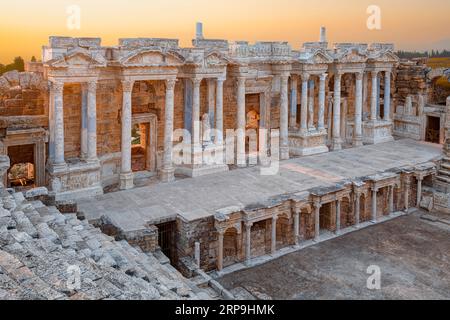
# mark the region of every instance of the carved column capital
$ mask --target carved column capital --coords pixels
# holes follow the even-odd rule
[[[194,88],[199,88],[202,80],[204,79],[197,77],[191,79],[193,84]]]
[[[243,76],[239,76],[237,77],[236,78],[236,82],[238,87],[243,86],[245,86],[246,79],[247,78]]]
[[[177,80],[175,79],[166,79],[166,90],[174,90]]]
[[[91,81],[86,83],[86,87],[89,93],[90,92],[96,92],[97,88],[97,81]]]
[[[250,229],[253,225],[253,222],[247,221],[245,221],[244,224],[246,228],[246,229]]]
[[[310,76],[310,74],[308,73],[302,73],[301,76],[302,82],[305,82],[309,80]]]
[[[378,76],[378,71],[371,71],[370,73],[372,78],[377,78]]]
[[[361,81],[362,81],[364,76],[364,72],[358,72],[354,75],[356,76],[356,80]]]
[[[55,93],[62,93],[64,86],[64,82],[60,81],[50,81],[50,90]]]
[[[132,92],[133,87],[134,85],[134,81],[132,80],[123,80],[121,81],[122,83],[122,88],[123,92]]]
[[[327,78],[328,74],[326,73],[322,73],[320,76],[320,81],[324,82]]]
[[[314,200],[313,205],[316,210],[318,210],[322,207],[322,203],[319,201],[315,201]]]

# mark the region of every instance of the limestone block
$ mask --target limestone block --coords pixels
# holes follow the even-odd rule
[[[27,191],[26,190],[25,197],[26,199],[42,196],[46,196],[48,195],[48,191],[46,187],[40,187],[38,188],[34,188]]]

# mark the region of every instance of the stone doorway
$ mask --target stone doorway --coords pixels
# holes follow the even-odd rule
[[[156,128],[156,114],[139,114],[133,115],[132,124],[132,154],[131,159],[133,172],[156,172],[156,158],[157,154],[156,147],[157,140],[156,137],[157,133]]]
[[[325,203],[320,209],[319,219],[320,225],[320,233],[327,232],[327,231],[332,232],[334,232],[336,228],[336,224],[335,207],[332,203]]]
[[[224,235],[223,250],[224,250],[223,255],[223,263],[224,267],[232,265],[238,262],[239,262],[239,234],[236,228],[231,228],[226,231]]]
[[[176,227],[176,221],[171,221],[160,224],[156,225],[158,232],[158,245],[163,253],[168,257],[172,265],[176,265],[176,260],[177,256],[176,251],[175,235]]]
[[[426,132],[425,141],[438,144],[440,143],[440,119],[439,117],[431,116],[427,116]]]
[[[7,175],[7,186],[15,188],[18,190],[33,188],[36,186],[36,181],[34,155],[34,145],[28,144],[29,145],[13,146],[8,147],[8,156],[9,156],[11,165]]]

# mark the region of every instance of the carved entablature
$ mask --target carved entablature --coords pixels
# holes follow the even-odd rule
[[[325,49],[319,46],[313,47],[311,42],[310,45],[305,47],[299,52],[297,54],[294,60],[293,66],[293,70],[302,72],[315,73],[322,73],[327,71],[329,65],[333,63],[333,56]]]

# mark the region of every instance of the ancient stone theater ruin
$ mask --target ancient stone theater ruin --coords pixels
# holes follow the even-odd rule
[[[295,50],[286,42],[234,42],[203,38],[202,27],[198,25],[197,35],[190,48],[181,48],[177,39],[143,38],[121,38],[116,46],[103,46],[99,38],[51,37],[42,50],[42,61],[27,63],[25,72],[10,71],[0,77],[0,122],[2,169],[2,207],[0,215],[0,271],[0,276],[9,275],[12,289],[17,270],[26,268],[52,299],[69,295],[33,264],[32,254],[45,262],[50,255],[61,260],[60,266],[79,259],[87,271],[99,273],[105,282],[117,277],[128,284],[124,292],[86,290],[77,297],[156,298],[203,298],[206,294],[197,287],[206,282],[217,288],[214,277],[234,268],[249,267],[268,257],[272,258],[362,228],[407,214],[411,207],[449,211],[450,156],[448,134],[450,123],[450,92],[436,88],[435,81],[445,70],[430,71],[422,60],[404,61],[396,57],[393,44],[327,43],[325,28],[321,30],[320,41],[305,43]],[[41,291],[29,284],[31,297]],[[23,297],[27,295],[18,289],[8,293]]]

